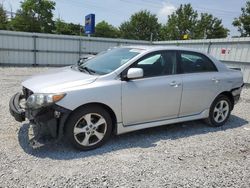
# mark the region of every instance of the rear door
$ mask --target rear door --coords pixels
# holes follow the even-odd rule
[[[181,104],[179,116],[181,117],[185,116],[194,115],[198,114],[210,107],[211,103],[218,92],[220,87],[220,83],[219,74],[216,67],[212,61],[206,56],[200,53],[185,51],[179,51],[178,61],[180,65],[181,69],[180,69],[182,77],[183,83],[183,88]]]
[[[174,118],[178,116],[180,104],[182,87],[182,82],[180,76],[176,74],[176,52],[174,51],[164,52],[166,51],[160,51],[158,52],[150,53],[134,63],[131,67],[142,68],[144,72],[144,76],[143,78],[126,81],[122,81],[122,111],[123,121],[124,125],[131,125],[166,119],[170,118]]]

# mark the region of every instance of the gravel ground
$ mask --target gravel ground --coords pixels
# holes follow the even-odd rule
[[[220,128],[211,128],[207,126],[201,121],[196,121],[144,130],[118,136],[113,136],[106,145],[98,149],[87,152],[80,152],[75,150],[64,140],[56,144],[49,144],[38,149],[34,149],[29,146],[27,137],[28,127],[26,123],[22,124],[15,121],[10,115],[8,109],[8,101],[13,94],[21,89],[20,82],[26,77],[33,74],[47,70],[49,68],[0,68],[0,117],[1,121],[0,130],[0,187],[243,187],[250,188],[250,89],[244,89],[242,95],[241,101],[236,105],[231,117],[226,125]]]

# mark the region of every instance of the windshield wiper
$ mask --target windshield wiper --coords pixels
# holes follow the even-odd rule
[[[89,73],[90,74],[96,74],[96,72],[94,70],[90,69],[89,68],[85,66],[86,67],[82,67],[78,66],[78,68],[80,71],[84,71]]]

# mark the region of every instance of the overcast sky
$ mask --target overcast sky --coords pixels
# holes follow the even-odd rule
[[[223,21],[223,25],[229,29],[231,36],[238,35],[237,28],[232,27],[232,22],[234,18],[239,16],[241,12],[241,7],[244,7],[247,1],[248,0],[55,0],[56,4],[55,17],[57,18],[59,17],[67,22],[71,22],[84,25],[84,16],[87,14],[92,13],[96,14],[96,21],[97,23],[103,20],[108,22],[113,25],[118,26],[123,22],[129,19],[130,16],[137,11],[146,9],[157,15],[158,18],[161,23],[166,23],[168,15],[172,13],[180,4],[191,3],[194,9],[200,12],[205,12],[210,13],[217,17]],[[7,10],[13,9],[15,12],[20,6],[20,0],[0,0],[0,2],[3,2],[4,6]]]

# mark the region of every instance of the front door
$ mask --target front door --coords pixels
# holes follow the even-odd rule
[[[123,121],[124,125],[132,125],[166,119],[175,118],[178,116],[180,104],[182,88],[182,81],[179,75],[176,74],[176,51],[159,51],[146,55],[131,66],[132,67],[142,68],[144,72],[144,76],[143,78],[126,81],[122,81],[122,111]]]

